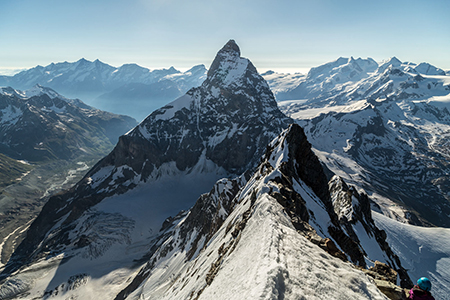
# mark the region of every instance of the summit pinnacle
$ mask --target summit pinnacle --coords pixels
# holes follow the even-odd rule
[[[251,62],[247,59],[240,56],[240,50],[238,46],[234,40],[229,40],[224,46],[217,54],[214,60],[211,65],[207,74],[207,79],[211,81],[217,80],[221,83],[226,83],[234,80],[234,78],[242,77],[247,69],[257,73],[256,69]]]

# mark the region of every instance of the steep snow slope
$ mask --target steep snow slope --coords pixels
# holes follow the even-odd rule
[[[203,251],[195,259],[185,262],[183,258],[184,251],[173,249],[170,258],[159,264],[152,270],[152,276],[136,291],[126,299],[215,299],[321,299],[328,297],[335,299],[353,298],[362,299],[386,299],[371,281],[362,273],[346,263],[326,253],[297,232],[277,201],[266,194],[258,196],[258,201],[251,209],[252,217],[246,222],[245,229],[234,239],[231,233],[226,234],[226,226],[222,226]],[[250,207],[248,200],[246,205],[239,205],[229,219],[240,219]]]
[[[425,228],[397,222],[380,214],[374,213],[374,219],[378,227],[387,232],[387,240],[395,252],[398,253],[403,265],[408,271],[411,278],[414,281],[421,277],[426,276],[432,281],[432,288],[433,296],[437,299],[447,299],[450,292],[450,229],[446,228]]]

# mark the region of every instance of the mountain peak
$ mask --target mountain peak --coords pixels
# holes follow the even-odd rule
[[[91,62],[85,59],[86,58],[82,58],[77,61],[79,63],[87,63]]]
[[[396,57],[394,56],[392,57],[387,60],[383,61],[382,65],[391,65],[395,67],[399,66],[403,63]]]
[[[235,54],[238,56],[240,56],[240,49],[239,47],[233,39],[230,39],[219,52],[226,52],[230,53]]]
[[[208,71],[207,78],[203,84],[219,87],[246,85],[247,79],[256,78],[262,79],[251,61],[246,58],[241,57],[239,48],[234,40],[230,40],[225,45],[217,54]]]
[[[234,40],[229,40],[222,48],[217,54],[209,69],[207,74],[208,78],[212,78],[216,73],[220,72],[219,70],[227,69],[226,65],[235,64],[239,62],[240,56],[240,50],[238,46]]]

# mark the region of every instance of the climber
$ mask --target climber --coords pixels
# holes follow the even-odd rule
[[[430,291],[431,289],[431,283],[429,279],[425,277],[421,277],[417,282],[417,286],[416,284],[409,292],[409,297],[406,299],[421,300],[435,300]]]

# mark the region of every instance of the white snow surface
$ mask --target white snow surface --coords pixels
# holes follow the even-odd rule
[[[188,299],[192,296],[200,295],[199,299],[373,299],[387,299],[376,287],[370,279],[351,265],[329,255],[301,235],[297,233],[290,220],[276,200],[268,195],[269,188],[265,187],[267,180],[255,182],[255,177],[242,191],[243,196],[237,207],[228,218],[225,223],[209,242],[206,248],[200,252],[198,256],[185,263],[186,253],[178,249],[173,250],[168,258],[159,261],[144,284],[128,297],[132,299]],[[250,206],[250,194],[258,183],[261,192],[257,195],[256,205],[252,208],[251,215],[242,234],[235,239],[226,230],[228,224],[240,220]],[[205,279],[212,265],[218,261],[219,272],[208,286]],[[225,249],[231,246],[223,256],[218,255],[219,248]]]
[[[286,73],[280,73],[269,71],[262,74],[261,75],[267,82],[275,94],[281,92],[288,91],[296,87],[305,79],[306,75],[299,73],[292,74]]]
[[[46,88],[42,86],[37,84],[31,88],[22,92],[25,96],[27,98],[29,98],[35,96],[40,96],[44,94],[47,94],[51,99],[58,98],[64,99],[65,97],[62,96],[53,90],[49,88]]]
[[[12,125],[16,124],[19,120],[23,113],[20,109],[11,105],[9,105],[5,108],[0,110],[0,124],[5,125]]]
[[[163,120],[168,120],[174,117],[175,113],[178,111],[182,110],[184,108],[189,109],[191,104],[193,100],[191,96],[186,94],[182,96],[171,102],[160,109],[163,113],[159,114],[155,117],[154,121]],[[141,126],[139,126],[139,129],[143,136],[148,138],[148,134],[146,130]]]
[[[410,225],[398,222],[378,213],[373,213],[373,217],[378,227],[387,232],[387,240],[393,250],[399,257],[403,266],[407,270],[413,282],[424,276],[429,278],[432,284],[432,293],[435,299],[447,299],[450,292],[450,229],[436,227],[428,228]]]
[[[349,113],[361,110],[365,108],[369,105],[366,100],[357,101],[344,105],[329,106],[317,108],[310,108],[308,109],[295,111],[295,106],[300,103],[304,103],[308,100],[286,100],[278,102],[280,109],[287,112],[287,115],[295,119],[311,119],[316,117],[322,114],[326,114],[331,112],[342,113]],[[292,108],[292,113],[290,112],[292,107]]]
[[[147,184],[142,184],[122,195],[116,195],[103,200],[94,209],[107,213],[118,213],[136,222],[132,237],[133,241],[151,237],[159,231],[163,222],[167,217],[176,215],[182,210],[188,210],[195,202],[202,193],[208,192],[221,175],[214,172],[199,173],[195,172],[188,174],[179,171],[175,173],[163,175],[159,178]],[[173,170],[177,170],[174,166]]]

